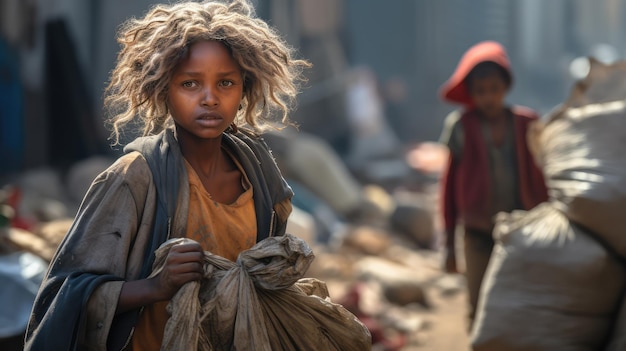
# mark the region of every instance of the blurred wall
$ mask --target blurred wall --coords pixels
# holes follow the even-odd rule
[[[451,0],[441,1],[419,0],[256,0],[258,13],[285,34],[287,40],[314,64],[308,86],[301,96],[300,108],[293,115],[303,129],[321,135],[339,151],[348,149],[351,129],[346,117],[345,95],[351,70],[359,66],[370,67],[377,77],[379,92],[385,104],[385,117],[399,138],[405,143],[437,139],[445,115],[456,107],[443,103],[437,96],[438,88],[453,71],[459,58],[468,47],[481,40],[492,39],[502,42],[509,51],[515,72],[515,86],[509,97],[511,102],[527,105],[545,113],[567,95],[571,83],[570,64],[577,57],[594,54],[607,62],[623,58],[626,48],[626,0],[510,0]],[[115,38],[116,29],[126,18],[143,15],[156,0],[0,0],[0,33],[18,52],[24,104],[21,130],[10,131],[23,134],[24,168],[50,164],[54,133],[48,133],[57,122],[50,119],[46,101],[50,88],[46,88],[45,47],[46,23],[61,18],[66,24],[75,49],[78,71],[83,77],[88,104],[93,111],[87,118],[96,139],[105,145],[108,133],[102,129],[102,92],[114,63],[118,48]],[[68,135],[81,135],[81,129],[68,129]]]

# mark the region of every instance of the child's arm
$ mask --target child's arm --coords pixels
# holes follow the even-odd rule
[[[442,198],[441,202],[445,228],[445,239],[446,257],[445,268],[447,272],[452,273],[457,272],[456,256],[455,247],[455,237],[457,222],[456,192],[455,185],[456,174],[459,160],[462,154],[462,150],[464,142],[464,137],[460,119],[461,115],[460,111],[453,111],[445,118],[444,127],[440,138],[440,142],[446,145],[449,151],[448,164],[443,177]]]
[[[442,200],[442,206],[445,228],[445,239],[446,257],[445,268],[448,273],[457,273],[456,250],[455,252],[456,244],[455,238],[457,221],[457,213],[455,203],[455,179],[456,167],[457,165],[452,152],[449,156],[448,167],[444,177]]]

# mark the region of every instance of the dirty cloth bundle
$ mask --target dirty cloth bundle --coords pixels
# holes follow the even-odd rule
[[[166,307],[171,316],[166,325],[161,350],[201,351],[218,350],[327,350],[360,351],[371,349],[371,336],[366,327],[352,314],[340,305],[330,302],[325,284],[317,279],[301,279],[314,258],[312,251],[302,239],[288,234],[280,237],[270,237],[259,242],[252,249],[241,252],[236,263],[205,251],[204,277],[201,282],[192,282],[183,286]],[[180,238],[167,241],[156,252],[156,259],[152,275],[158,274],[162,268],[167,254],[172,246],[186,242],[191,239]]]

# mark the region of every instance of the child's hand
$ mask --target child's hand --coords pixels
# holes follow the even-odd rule
[[[159,274],[154,277],[154,283],[159,295],[166,300],[171,299],[180,288],[185,284],[192,281],[197,281],[201,279],[203,275],[203,264],[204,252],[201,246],[196,243],[190,243],[186,244],[182,244],[171,247],[162,270]]]

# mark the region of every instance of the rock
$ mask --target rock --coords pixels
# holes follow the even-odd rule
[[[47,261],[51,260],[59,245],[65,236],[72,224],[73,220],[66,217],[65,219],[52,221],[41,225],[33,231],[26,230],[18,228],[4,228],[0,233],[0,244],[3,252],[27,251],[36,255]]]
[[[417,250],[397,245],[393,245],[379,257],[403,266],[412,268],[413,275],[421,281],[433,281],[439,278],[443,273],[441,269],[443,260],[443,256],[441,252],[429,250]]]
[[[387,233],[381,230],[372,227],[360,226],[348,231],[344,237],[342,243],[342,247],[351,249],[359,253],[370,255],[381,255],[384,251],[388,249],[391,244],[391,242]]]
[[[18,250],[25,250],[38,256],[49,262],[52,258],[56,250],[56,247],[52,246],[45,240],[31,232],[17,228],[8,228],[6,235],[2,240],[3,242],[13,246]]]
[[[429,283],[415,276],[414,269],[396,264],[380,258],[372,257],[367,257],[359,261],[355,266],[355,275],[359,280],[370,281],[374,281],[380,283],[382,293],[389,302],[399,305],[406,305],[412,303],[418,303],[424,306],[429,306],[423,287]]]
[[[54,170],[45,168],[26,171],[18,178],[17,185],[21,190],[24,197],[31,196],[39,198],[60,199],[64,199],[64,188],[61,181],[61,178],[58,172]]]
[[[398,205],[390,216],[390,225],[391,229],[410,239],[421,248],[432,248],[435,241],[434,218],[431,210],[419,204],[413,204],[407,203]]]
[[[60,244],[63,239],[68,232],[73,222],[73,218],[64,218],[45,223],[40,226],[35,232],[36,235],[44,240],[52,247],[57,248]]]
[[[447,296],[456,294],[460,293],[465,289],[466,285],[464,276],[460,274],[456,274],[452,275],[444,275],[435,281],[434,286],[442,295]]]
[[[31,223],[41,222],[64,217],[67,212],[66,206],[64,204],[67,200],[64,188],[61,183],[59,173],[50,169],[39,169],[26,172],[16,181],[15,186],[19,194],[19,199],[16,208],[16,215]]]
[[[358,281],[345,286],[344,294],[343,294],[338,298],[338,302],[357,316],[368,316],[372,317],[381,315],[388,309],[389,305],[388,301],[386,301],[383,295],[381,284],[375,281]]]
[[[287,223],[286,232],[304,240],[309,246],[313,247],[316,243],[316,232],[317,228],[313,216],[306,212],[294,206],[290,215]]]
[[[34,225],[37,223],[46,222],[66,217],[69,212],[65,203],[55,198],[44,197],[37,193],[27,189],[23,189],[25,190],[22,194],[16,214],[25,219]]]
[[[428,308],[430,305],[426,297],[426,294],[421,284],[415,284],[414,282],[402,281],[398,281],[396,282],[388,282],[383,285],[383,293],[387,300],[397,305],[403,306],[408,305],[413,303],[417,303]]]
[[[374,204],[387,216],[392,213],[396,205],[395,200],[383,187],[376,185],[372,184],[368,184],[363,187],[363,194],[366,199],[373,204]]]
[[[395,306],[390,306],[381,317],[382,322],[386,325],[392,327],[396,330],[407,333],[415,333],[419,331],[427,329],[430,327],[429,322],[425,317],[419,314],[421,311],[415,308],[405,306],[401,307]]]
[[[38,204],[32,206],[34,214],[39,222],[48,222],[66,218],[68,214],[68,209],[66,205],[62,202],[55,199],[43,198],[38,201]],[[35,198],[30,200],[36,200]]]
[[[66,187],[70,199],[75,202],[80,203],[94,179],[114,162],[113,158],[102,156],[94,156],[75,163],[68,171],[66,179]]]
[[[329,253],[321,250],[313,251],[316,257],[311,264],[305,275],[309,277],[319,278],[323,280],[333,279],[349,280],[353,275],[353,266],[355,259],[348,255],[344,255],[335,253]]]

